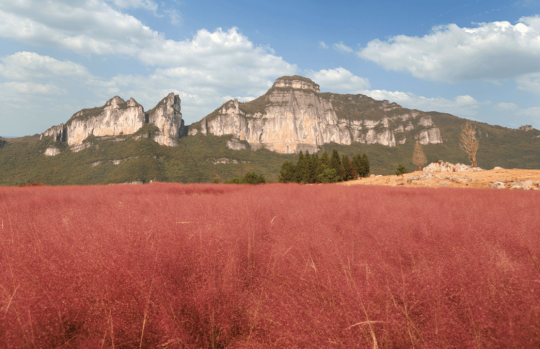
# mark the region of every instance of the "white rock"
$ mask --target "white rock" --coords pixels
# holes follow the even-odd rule
[[[534,185],[533,182],[534,181],[528,180],[525,181],[521,180],[517,180],[519,181],[515,181],[509,184],[510,189],[530,190],[532,189]]]
[[[470,171],[475,172],[482,171],[484,170],[478,167],[473,167],[462,164],[453,164],[442,160],[431,164],[423,168],[423,172],[459,172]]]
[[[226,142],[227,149],[228,148],[234,150],[244,150],[246,149],[246,145],[241,143],[238,139],[234,138]]]
[[[407,183],[412,183],[416,181],[424,181],[439,178],[439,177],[430,172],[425,172],[425,173],[413,176],[407,178]]]
[[[247,141],[253,149],[265,148],[280,153],[289,154],[307,151],[311,154],[318,152],[322,145],[330,143],[349,145],[353,142],[383,145],[394,148],[398,143],[394,133],[408,131],[415,129],[410,119],[420,114],[409,115],[387,116],[379,120],[351,120],[338,117],[332,98],[320,93],[318,85],[305,79],[279,78],[260,102],[266,109],[247,114],[242,111],[238,100],[232,100],[224,104],[216,111],[190,127],[188,135],[194,135],[200,132],[205,135],[210,134],[219,136],[232,135],[236,138]],[[425,115],[420,123],[431,128],[418,131],[423,144],[431,144],[442,143],[440,130],[432,125],[431,117]],[[375,108],[378,104],[385,113],[400,107],[393,103],[372,101]],[[406,137],[400,136],[400,144],[406,143]],[[354,96],[349,98],[370,98]]]
[[[74,145],[70,147],[71,151],[74,152],[78,152],[88,148],[92,146],[92,143],[88,142],[85,142],[85,143]]]
[[[45,150],[44,155],[50,157],[55,156],[59,154],[60,154],[60,150],[58,148],[52,147],[50,147]]]
[[[500,181],[495,181],[497,182],[491,183],[489,185],[490,188],[501,189],[506,189],[505,183],[504,183]]]

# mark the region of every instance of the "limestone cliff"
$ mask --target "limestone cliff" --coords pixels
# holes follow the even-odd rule
[[[161,101],[149,113],[145,113],[143,107],[132,98],[127,102],[117,96],[107,101],[104,106],[90,109],[84,109],[74,114],[66,123],[51,127],[42,134],[41,138],[52,135],[55,141],[66,142],[71,146],[80,146],[86,138],[91,135],[98,137],[110,136],[127,135],[135,133],[146,123],[154,123],[160,130],[153,140],[162,145],[173,146],[177,144],[174,138],[178,137],[183,128],[183,123],[179,96],[171,93]]]
[[[163,145],[172,146],[176,145],[175,137],[176,138],[183,134],[184,124],[182,118],[180,100],[179,96],[171,93],[161,101],[153,109],[148,112],[148,122],[154,124],[159,128],[160,132],[154,139],[156,142]]]
[[[333,142],[339,144],[349,145],[353,142],[372,144],[380,144],[391,147],[410,141],[418,141],[422,144],[443,143],[439,128],[434,124],[430,115],[421,111],[405,109],[398,105],[387,101],[378,101],[363,95],[344,95],[329,93],[320,93],[319,85],[309,79],[298,76],[278,78],[273,86],[266,94],[251,102],[240,103],[236,100],[229,101],[197,123],[189,126],[189,135],[201,134],[231,135],[240,140],[246,140],[254,150],[262,147],[281,153],[297,153],[301,151],[317,152],[321,145]]]

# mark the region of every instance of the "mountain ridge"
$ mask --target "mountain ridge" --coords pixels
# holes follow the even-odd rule
[[[47,184],[95,184],[145,182],[153,180],[177,182],[210,182],[215,179],[226,180],[254,171],[262,174],[270,181],[277,179],[281,162],[296,159],[299,151],[319,152],[336,150],[349,156],[367,152],[374,174],[392,174],[397,165],[409,163],[416,140],[422,143],[429,163],[439,160],[467,163],[466,154],[458,147],[462,124],[469,121],[476,127],[480,145],[478,156],[479,166],[485,168],[502,167],[531,169],[540,168],[540,132],[528,125],[515,129],[464,119],[446,113],[430,112],[404,108],[394,102],[378,101],[363,95],[321,93],[317,84],[306,78],[294,76],[280,78],[265,94],[250,102],[228,101],[196,123],[185,125],[182,117],[180,96],[170,93],[148,111],[132,98],[126,101],[116,95],[102,107],[80,110],[65,123],[50,128],[40,135],[4,139],[0,138],[0,186],[36,182]],[[433,138],[428,132],[435,128],[439,131]]]

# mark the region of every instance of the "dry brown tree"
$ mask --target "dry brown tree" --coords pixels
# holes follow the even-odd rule
[[[476,137],[476,128],[468,122],[462,126],[462,131],[460,139],[460,146],[467,154],[471,162],[473,167],[477,167],[476,159],[476,155],[478,150],[479,145],[479,141]]]
[[[422,170],[422,166],[427,162],[427,159],[419,142],[417,141],[415,145],[415,147],[413,155],[413,164],[418,165],[420,171]]]

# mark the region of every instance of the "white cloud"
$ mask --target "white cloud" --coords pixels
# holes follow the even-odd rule
[[[473,28],[460,27],[454,24],[438,27],[434,27],[431,33],[422,37],[413,37],[402,35],[395,36],[387,41],[374,40],[358,52],[359,57],[375,62],[387,70],[405,71],[416,77],[421,79],[451,82],[476,79],[495,80],[514,78],[524,74],[540,72],[540,16],[522,17],[516,25],[504,21],[500,22],[482,23]]]
[[[53,58],[30,53],[21,53],[3,59],[0,63],[0,74],[11,79],[31,82],[45,75],[64,75],[81,81],[80,86],[94,95],[88,99],[95,101],[95,96],[106,99],[115,94],[121,94],[125,97],[133,96],[146,106],[158,101],[170,91],[183,92],[183,109],[200,108],[194,114],[188,113],[193,118],[200,118],[221,104],[225,96],[238,96],[242,100],[257,97],[265,92],[279,76],[297,74],[297,65],[287,63],[269,47],[257,46],[235,28],[227,30],[218,29],[212,32],[204,29],[198,31],[193,38],[179,41],[166,39],[163,35],[143,25],[138,19],[117,10],[101,0],[86,1],[78,0],[58,0],[50,1],[27,0],[12,2],[0,2],[0,36],[27,43],[67,49],[81,54],[118,56],[136,59],[147,65],[156,67],[151,75],[123,75],[112,78],[93,77],[84,67],[68,61],[59,61]],[[136,6],[144,1],[117,1],[116,6]],[[62,85],[65,80],[52,80]]]
[[[489,102],[480,102],[468,95],[457,96],[452,100],[440,97],[429,97],[419,96],[409,92],[378,90],[368,90],[361,92],[364,94],[378,100],[388,100],[391,102],[395,102],[407,108],[428,111],[446,112],[458,116],[463,116],[470,117],[476,115],[481,105],[485,104],[489,104]]]
[[[536,117],[540,117],[540,107],[519,108],[515,103],[502,102],[494,105],[493,108],[495,110],[502,113],[509,113],[513,116],[516,115],[521,116],[525,116],[533,118]]]
[[[319,41],[319,48],[327,49],[329,48],[325,43],[324,41]]]
[[[334,43],[333,45],[334,49],[339,51],[343,53],[352,53],[353,51],[353,49],[347,46],[342,42],[338,42],[340,43]]]
[[[527,74],[516,79],[516,81],[518,89],[531,93],[540,94],[540,74]]]
[[[29,82],[8,82],[0,84],[0,89],[3,93],[14,94],[18,94],[33,95],[37,94],[44,95],[61,95],[67,93],[67,91],[58,87],[53,84],[41,84]]]
[[[122,8],[144,8],[151,11],[156,11],[158,7],[158,5],[151,0],[112,0],[112,1],[117,7]]]
[[[48,56],[43,56],[33,52],[18,52],[9,56],[0,57],[0,70],[0,76],[15,80],[22,80],[46,78],[53,76],[78,77],[85,77],[90,75],[85,66],[68,61],[60,61]]]
[[[182,18],[180,12],[175,9],[166,9],[168,10],[164,10],[165,15],[170,18],[169,19],[171,24],[176,25],[180,23]]]
[[[325,70],[323,69],[318,71],[308,70],[305,71],[305,76],[310,78],[322,87],[322,89],[327,91],[343,93],[360,93],[360,91],[370,88],[370,83],[368,79],[356,76],[349,71],[341,67],[338,68]]]
[[[68,49],[81,54],[123,54],[133,56],[137,54],[155,40],[163,40],[160,34],[143,25],[140,21],[133,17],[115,10],[102,1],[63,0],[49,1],[28,0],[24,1],[0,1],[0,37],[9,38],[27,43],[52,47],[58,47]]]
[[[493,108],[494,109],[498,111],[504,111],[502,112],[510,111],[514,111],[518,109],[518,107],[516,104],[512,103],[505,102],[501,102],[494,105]]]

